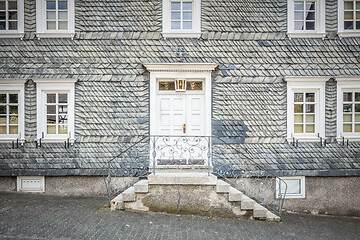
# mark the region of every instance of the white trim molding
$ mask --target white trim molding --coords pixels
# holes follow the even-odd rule
[[[331,78],[329,77],[284,77],[284,79],[287,83],[287,139],[290,143],[295,137],[295,140],[306,141],[319,141],[319,137],[325,137],[325,86],[326,82]],[[311,92],[315,94],[315,100],[313,103],[315,106],[314,116],[315,120],[314,133],[295,133],[294,128],[295,121],[294,116],[294,96],[295,92]]]
[[[298,198],[296,199],[305,198],[306,196],[306,191],[305,186],[306,188],[305,181],[305,176],[293,176],[289,177],[284,177],[276,178],[276,197],[278,200],[281,192],[281,197],[283,197],[286,199]],[[291,193],[291,187],[294,187],[292,186],[298,182],[299,183],[298,187],[299,191],[298,193]],[[284,195],[285,190],[286,188],[286,192]],[[284,181],[280,181],[280,179],[282,180]],[[287,185],[284,184],[286,183]]]
[[[150,72],[210,72],[214,70],[218,65],[219,64],[211,63],[149,63],[147,64],[143,64],[144,67]]]
[[[191,11],[192,15],[191,17],[192,27],[191,29],[171,29],[171,4],[172,0],[162,0],[162,33],[164,38],[199,38],[201,35],[201,0],[179,0],[173,2],[180,2],[182,6],[182,2],[192,2],[192,7]],[[183,21],[181,16],[183,16],[180,11],[178,17],[180,17],[179,21]]]
[[[47,25],[46,15],[47,17],[46,1],[44,0],[36,0],[36,35],[38,39],[43,38],[73,38],[75,34],[75,0],[67,0],[68,4],[67,9],[67,24],[68,29],[66,30],[47,30],[46,23]],[[58,10],[53,10],[57,17],[58,15]],[[56,18],[52,21],[55,21],[57,26],[58,18]],[[56,3],[57,5],[57,0]]]
[[[360,92],[360,76],[342,76],[340,77],[336,77],[335,79],[337,83],[337,141],[341,142],[343,139],[348,139],[351,141],[356,141],[356,142],[360,141],[360,132],[356,133],[357,132],[343,132],[343,92]],[[353,110],[355,111],[354,107]]]
[[[0,92],[8,93],[15,92],[13,93],[18,93],[18,134],[0,134],[0,142],[10,142],[18,139],[19,140],[21,144],[25,142],[25,105],[24,101],[25,97],[25,92],[24,85],[27,80],[28,79],[0,79]]]
[[[315,29],[313,30],[295,30],[295,6],[294,2],[301,2],[300,0],[294,1],[296,0],[287,0],[287,13],[288,17],[287,22],[287,30],[288,28],[287,34],[289,38],[324,38],[326,37],[325,26],[325,0],[313,0],[315,3]],[[305,21],[305,16],[303,16],[303,21]],[[302,11],[300,10],[299,14]],[[301,1],[304,2],[306,1]]]
[[[344,0],[338,0],[338,35],[340,38],[345,37],[360,37],[360,28],[358,31],[357,29],[347,30],[344,29]],[[356,14],[355,8],[354,10],[354,14]],[[354,19],[353,22],[355,22]]]
[[[75,140],[74,135],[75,128],[74,130],[75,104],[75,84],[77,81],[77,79],[31,79],[36,83],[37,87],[37,139],[41,139],[45,142],[62,142],[69,137],[72,144]],[[57,93],[55,94],[68,93],[68,100],[67,102],[68,110],[67,114],[68,118],[68,134],[47,134],[46,127],[47,127],[46,120],[46,93]]]
[[[21,40],[24,36],[24,0],[17,0],[17,30],[0,30],[0,38],[21,38]],[[6,11],[6,16],[8,16],[8,11]],[[5,2],[7,6],[7,1],[5,1]],[[8,22],[8,19],[5,21]],[[5,24],[8,25],[8,23]]]

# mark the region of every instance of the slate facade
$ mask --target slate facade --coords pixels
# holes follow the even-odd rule
[[[149,133],[149,74],[144,67],[144,63],[216,63],[220,65],[212,74],[212,133],[244,151],[244,155],[271,169],[276,170],[282,175],[329,176],[360,176],[360,142],[352,142],[346,147],[336,141],[336,82],[334,78],[338,76],[360,76],[360,37],[345,37],[340,39],[337,35],[337,0],[326,1],[326,35],[325,39],[299,38],[288,39],[287,34],[287,0],[258,0],[240,1],[236,0],[216,1],[202,0],[201,25],[201,38],[162,38],[162,0],[127,0],[75,0],[75,35],[73,39],[65,38],[38,39],[35,34],[35,0],[25,0],[25,35],[23,39],[0,39],[0,79],[17,78],[28,79],[25,85],[25,147],[12,149],[11,143],[0,143],[0,176],[36,175],[51,176],[66,176],[79,175],[96,176],[104,174],[103,164],[123,149]],[[328,144],[324,148],[317,142],[300,143],[297,148],[286,141],[287,123],[287,83],[282,79],[286,76],[329,76],[326,86],[326,137]],[[33,78],[76,78],[75,93],[75,144],[66,150],[63,143],[44,143],[41,148],[36,148],[36,85]],[[229,152],[225,156],[227,163],[242,164]],[[124,176],[131,174],[124,171]]]

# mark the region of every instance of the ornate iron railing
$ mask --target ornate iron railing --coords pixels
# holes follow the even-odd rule
[[[106,177],[106,181],[109,203],[111,198],[136,182],[137,178],[151,174],[157,174],[158,171],[189,171],[206,170],[210,176],[211,173],[223,179],[236,188],[263,205],[274,210],[278,210],[280,215],[287,190],[287,186],[285,182],[277,176],[276,172],[269,168],[264,164],[248,157],[243,146],[246,144],[231,144],[216,136],[147,136],[125,147],[122,151],[107,162],[108,173]],[[126,181],[124,176],[136,177],[136,179]]]

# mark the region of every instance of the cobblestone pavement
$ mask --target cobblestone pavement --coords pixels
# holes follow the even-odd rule
[[[291,214],[284,214],[282,223],[273,223],[245,220],[221,219],[214,219],[191,216],[180,216],[156,213],[141,213],[118,211],[111,211],[105,208],[106,198],[59,197],[36,194],[8,193],[0,193],[0,239],[318,239],[359,239],[360,233],[360,219],[354,218],[320,216]]]

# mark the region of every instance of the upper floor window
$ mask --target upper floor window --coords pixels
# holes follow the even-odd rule
[[[360,36],[360,0],[339,0],[338,3],[338,20],[339,18],[338,29],[339,35],[340,37],[345,36],[350,36],[348,37],[356,36]]]
[[[13,140],[18,139],[23,141],[24,137],[24,101],[24,84],[26,80],[18,79],[0,79],[0,141]]]
[[[163,37],[190,37],[195,38],[200,37],[201,33],[201,0],[163,0]]]
[[[24,4],[23,0],[0,0],[0,37],[22,37],[24,32]]]
[[[360,140],[360,77],[336,77],[337,85],[337,134],[338,140],[342,141],[342,138],[356,139]]]
[[[37,35],[39,38],[44,37],[73,37],[75,32],[74,13],[74,0],[37,0]]]
[[[318,37],[322,38],[325,37],[325,0],[288,0],[288,35],[290,38],[295,37]]]
[[[37,86],[37,136],[47,141],[62,141],[68,138],[72,141],[74,141],[74,105],[75,97],[74,95],[76,79],[33,79]]]
[[[293,138],[301,140],[318,140],[318,137],[325,137],[325,82],[329,79],[325,77],[286,77],[287,85],[287,137],[290,142]]]

